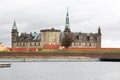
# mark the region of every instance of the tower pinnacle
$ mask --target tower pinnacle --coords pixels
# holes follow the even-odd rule
[[[67,6],[67,10],[66,19],[65,28],[65,32],[68,31],[70,32],[70,28],[69,17],[68,7]]]
[[[16,23],[15,19],[13,25],[12,29],[17,29]]]
[[[101,32],[100,25],[98,29],[98,34],[101,35]]]

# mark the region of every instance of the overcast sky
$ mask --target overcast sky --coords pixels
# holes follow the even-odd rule
[[[66,9],[67,5],[69,7],[70,27],[72,32],[91,32],[96,33],[99,26],[101,27],[102,35],[102,47],[120,47],[120,35],[119,37],[120,31],[120,0],[0,0],[0,42],[2,42],[8,46],[11,46],[11,31],[14,19],[16,20],[17,25],[19,33],[25,32],[29,33],[31,32],[35,32],[39,33],[41,29],[48,29],[53,27],[62,31],[63,31],[65,26]]]

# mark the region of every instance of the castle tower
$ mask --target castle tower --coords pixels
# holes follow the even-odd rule
[[[67,10],[66,19],[65,28],[64,32],[71,32],[70,27],[69,18],[68,7]]]
[[[60,42],[60,30],[57,30],[53,28],[51,29],[47,29],[41,30],[41,35],[40,33],[41,39],[41,47],[42,47],[46,44],[59,44]]]
[[[96,45],[97,49],[101,48],[101,30],[99,26],[98,30],[97,41],[97,47]]]
[[[15,19],[14,21],[11,34],[11,37],[12,41],[11,39],[12,43],[12,48],[15,47],[16,47],[18,46],[14,44],[17,42],[18,34],[16,23]]]

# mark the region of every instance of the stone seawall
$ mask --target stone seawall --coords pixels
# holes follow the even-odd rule
[[[79,57],[77,58],[81,57],[79,58],[84,57],[99,58],[120,58],[120,53],[46,53],[32,52],[0,52],[0,58],[10,58],[14,57],[19,58],[24,58],[22,57],[27,58],[34,58],[39,57],[37,58],[41,57],[46,58],[53,57],[56,58],[54,57],[58,58],[71,57],[76,57],[74,58]]]
[[[100,53],[40,53],[34,52],[36,53],[32,52],[34,53],[29,52],[31,53],[27,52],[1,52],[0,54],[0,58],[85,58],[83,57],[90,58],[99,58],[103,55]]]
[[[86,61],[84,60],[88,61],[92,60],[96,61],[106,59],[113,59],[117,60],[120,59],[120,53],[47,53],[31,52],[0,52],[0,59],[1,57],[0,61],[12,61],[10,62],[15,61],[21,62],[22,60],[22,62],[25,61],[47,61],[45,62],[50,61],[63,61],[61,62],[66,61],[83,61],[81,60]]]

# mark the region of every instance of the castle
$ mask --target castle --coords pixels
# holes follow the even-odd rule
[[[71,32],[70,28],[69,19],[69,14],[67,9],[66,19],[65,28],[64,32],[62,32],[59,30],[53,29],[55,28],[47,29],[40,30],[40,33],[35,33],[37,32],[31,33],[21,33],[20,36],[17,28],[16,23],[15,21],[14,21],[11,34],[12,48],[44,48],[42,47],[46,44],[56,44],[60,45],[61,43],[62,38],[63,38],[65,33],[70,33],[72,35],[73,41],[71,47],[84,48],[101,48],[101,30],[99,26],[98,31],[97,33],[89,33],[75,32]]]

